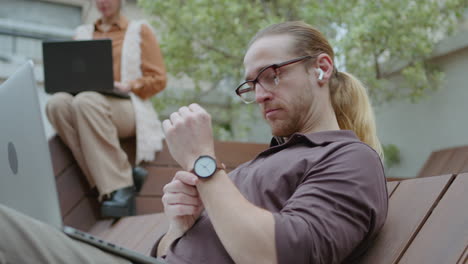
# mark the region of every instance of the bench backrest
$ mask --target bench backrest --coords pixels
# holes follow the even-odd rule
[[[389,208],[387,220],[376,241],[359,263],[432,263],[436,264],[443,263],[465,263],[468,259],[468,174],[448,175],[407,180],[396,182],[388,182],[387,186],[389,191]]]
[[[54,172],[56,179],[62,216],[65,224],[74,227],[84,230],[89,230],[99,219],[99,214],[96,191],[89,188],[84,176],[73,157],[71,153],[59,138],[56,136],[49,140],[49,146],[51,153]],[[149,170],[149,175],[139,194],[136,199],[138,215],[161,212],[164,210],[161,202],[163,186],[171,181],[176,171],[181,169],[170,154],[166,145],[164,144],[163,150],[157,153],[154,161],[139,164]],[[242,163],[254,158],[260,152],[269,146],[265,144],[215,141],[215,151],[218,159],[226,165],[228,172]],[[121,141],[121,146],[126,152],[131,163],[134,164],[135,150],[135,139],[131,138]]]
[[[461,147],[456,147],[437,150],[433,151],[422,167],[417,177],[425,177],[448,174],[453,173],[457,174],[458,173],[468,172],[468,146],[459,146]]]

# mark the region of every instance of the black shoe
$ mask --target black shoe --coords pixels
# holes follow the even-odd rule
[[[140,192],[141,189],[147,177],[148,173],[148,172],[145,168],[141,167],[134,167],[132,171],[133,181],[134,179],[134,185],[136,189],[136,192]]]
[[[101,206],[101,215],[104,217],[108,217],[117,218],[127,216],[136,215],[136,207],[135,196],[136,194],[134,186],[124,187],[113,192],[110,199],[103,202]]]

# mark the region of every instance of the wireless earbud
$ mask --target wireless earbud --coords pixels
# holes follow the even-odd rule
[[[320,82],[323,78],[324,73],[323,70],[321,68],[317,68],[316,70],[318,73],[319,74],[318,79]]]

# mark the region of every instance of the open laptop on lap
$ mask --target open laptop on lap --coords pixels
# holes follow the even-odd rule
[[[62,230],[68,235],[74,238],[96,246],[113,254],[121,256],[135,263],[161,264],[162,262],[156,259],[102,240],[98,238],[70,227],[63,227],[58,198],[48,145],[42,121],[39,101],[33,73],[33,62],[27,62],[6,81],[0,85],[0,120],[2,128],[0,134],[0,203]]]
[[[109,95],[125,98],[129,98],[128,94],[122,93],[114,90],[113,66],[112,51],[112,43],[110,39],[103,39],[99,40],[56,41],[47,41],[42,43],[44,70],[45,89],[47,93],[66,92],[71,94],[75,94],[85,91],[94,91]]]

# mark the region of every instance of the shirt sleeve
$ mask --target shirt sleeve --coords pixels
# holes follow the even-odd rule
[[[142,77],[136,80],[131,81],[129,84],[133,92],[141,98],[144,99],[151,97],[161,91],[166,87],[167,77],[162,54],[157,40],[151,29],[147,25],[143,24],[141,30],[141,65]]]
[[[383,225],[387,211],[387,195],[386,184],[383,169],[378,155],[366,145],[361,143],[354,143],[337,150],[313,167],[308,169],[296,190],[279,213],[274,213],[275,225],[275,237],[278,263],[342,263],[348,256],[364,240]]]

